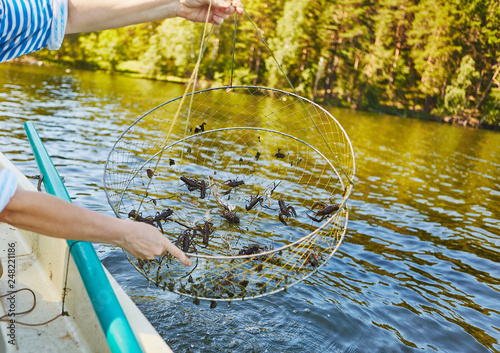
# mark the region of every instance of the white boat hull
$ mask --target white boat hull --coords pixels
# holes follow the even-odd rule
[[[29,313],[13,317],[17,323],[0,322],[0,352],[110,352],[109,347],[78,270],[71,256],[66,241],[20,230],[0,222],[0,259],[3,263],[4,273],[0,281],[0,295],[8,294],[1,299],[0,316],[7,315],[14,310],[19,313],[30,309],[33,304],[33,295],[28,291],[24,290],[11,295],[9,291],[30,288],[36,294],[36,307]],[[140,345],[144,352],[172,352],[166,343],[106,269],[104,269],[110,283]],[[0,169],[7,168],[14,170],[18,177],[20,190],[37,190],[0,152]],[[25,326],[18,322],[34,324],[45,322],[62,313],[63,297],[64,296],[64,310],[68,315],[59,317],[48,324],[37,326]],[[105,305],[107,299],[104,294],[101,299]]]

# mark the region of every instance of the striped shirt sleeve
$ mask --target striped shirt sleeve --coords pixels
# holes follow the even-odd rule
[[[0,213],[1,213],[14,194],[16,190],[17,186],[17,179],[13,171],[9,169],[4,169],[0,171]]]
[[[33,52],[48,46],[49,50],[55,50],[59,48],[63,39],[67,20],[68,4],[68,0],[0,0],[0,63],[21,55]]]

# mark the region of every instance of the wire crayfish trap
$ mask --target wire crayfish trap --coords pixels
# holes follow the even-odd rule
[[[313,274],[336,252],[345,234],[348,218],[347,200],[352,190],[355,167],[354,155],[348,136],[335,118],[319,105],[295,94],[275,89],[251,86],[233,86],[198,91],[186,96],[188,103],[183,106],[181,97],[169,101],[142,116],[121,135],[109,154],[104,173],[105,191],[109,202],[118,217],[135,219],[153,224],[191,257],[194,266],[186,267],[169,255],[149,261],[137,259],[126,253],[133,266],[150,281],[163,289],[192,297],[196,303],[199,299],[216,300],[239,300],[258,297],[286,289]],[[172,119],[178,110],[181,123],[172,124]]]

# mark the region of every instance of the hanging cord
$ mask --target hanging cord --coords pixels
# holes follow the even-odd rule
[[[201,42],[200,50],[197,62],[193,73],[194,77],[192,81],[192,90],[191,94],[190,101],[187,113],[187,118],[185,126],[184,137],[186,137],[192,110],[192,104],[194,99],[194,95],[197,83],[198,77],[199,67],[201,63],[202,58],[208,45],[210,38],[214,31],[215,27],[213,24],[208,36],[206,33],[208,22],[208,16],[205,25]],[[163,147],[162,152],[166,145],[171,132],[175,123],[175,119],[171,125],[170,129]],[[182,107],[182,100],[176,113],[176,117],[174,119],[178,116]],[[187,94],[189,88],[189,84],[184,93],[183,100]],[[205,36],[208,38],[205,40]],[[182,161],[182,154],[181,159]]]
[[[66,293],[68,292],[67,285],[68,280],[69,266],[71,254],[71,251],[73,246],[82,241],[75,241],[69,246],[68,250],[68,254],[66,263],[66,267],[65,282],[63,290],[62,306],[62,310],[61,315],[65,316],[69,316],[68,312],[64,311],[65,305]]]
[[[237,33],[237,13],[235,13],[234,16],[235,16],[234,23],[234,34],[233,39],[232,58],[231,68],[230,87],[234,86],[233,85],[233,75],[234,71],[235,53],[235,48]]]
[[[18,324],[32,327],[45,325],[55,320],[60,317],[65,316],[69,316],[68,312],[64,311],[67,288],[68,275],[70,256],[71,258],[71,250],[74,244],[81,242],[79,241],[74,241],[68,248],[68,253],[66,265],[65,282],[63,290],[62,307],[61,313],[50,319],[44,322],[40,323],[28,323],[15,320],[15,324]],[[37,304],[36,295],[34,291],[29,288],[22,288],[10,292],[6,294],[0,295],[0,298],[9,296],[15,293],[18,293],[24,291],[29,291],[33,296],[33,303],[31,308],[25,311],[21,312],[16,312],[15,315],[22,315],[27,314],[31,312],[35,309]],[[9,322],[12,320],[8,314],[7,314],[0,317],[0,322]]]
[[[201,60],[208,45],[209,40],[214,31],[215,25],[213,25],[208,35],[207,34],[208,23],[213,0],[211,0],[209,4],[200,46],[200,49],[196,65],[190,78],[173,119],[163,144],[159,152],[157,161],[155,166],[153,169],[153,175],[155,174],[171,134],[179,116],[182,108],[183,108],[185,99],[192,84],[192,92],[188,110],[185,131],[184,135],[187,136],[187,130],[191,113],[191,109],[195,90],[197,84],[199,68]],[[142,198],[137,210],[134,220],[135,221],[139,215],[140,210],[148,193],[149,188],[154,178],[150,178],[146,187],[145,196]],[[206,41],[204,37],[208,37]],[[181,161],[183,157],[181,154]]]
[[[21,312],[17,312],[15,313],[16,317],[18,315],[27,314],[31,312],[35,309],[37,301],[36,300],[36,296],[33,290],[32,290],[28,288],[22,288],[17,290],[11,291],[12,292],[6,294],[0,295],[0,298],[3,297],[9,296],[15,293],[17,293],[23,291],[29,291],[33,296],[33,302],[32,307],[28,310]],[[51,319],[41,323],[28,323],[22,322],[15,320],[15,324],[18,324],[26,326],[40,326],[45,325],[51,322],[64,315],[65,314],[61,313]],[[0,317],[0,321],[9,322],[12,320],[9,316],[9,314],[7,314]]]
[[[198,59],[193,72],[187,85],[169,129],[162,147],[159,151],[156,164],[153,170],[153,176],[156,172],[166,147],[173,129],[177,122],[181,110],[184,106],[184,101],[192,84],[191,96],[187,112],[187,116],[184,134],[186,138],[191,113],[201,60],[208,45],[209,40],[214,31],[215,25],[213,25],[207,37],[207,30],[210,13],[212,6],[212,0],[211,0],[208,9],[199,52]],[[245,15],[254,28],[262,42],[270,53],[275,62],[291,88],[296,95],[300,96],[270,47],[260,31],[244,7]],[[300,101],[323,141],[329,150],[333,158],[337,159],[337,163],[343,173],[352,186],[354,183],[334,152],[302,99]],[[231,74],[231,79],[230,86],[232,87],[233,82],[234,66],[235,48],[237,29],[237,14],[235,15],[233,45]],[[141,200],[136,213],[135,219],[139,216],[139,212],[143,204],[153,179],[154,178],[150,178],[146,186],[145,195]],[[181,151],[181,161],[183,158],[184,150]]]
[[[300,96],[280,63],[279,62],[267,42],[258,28],[246,10],[244,9],[245,14],[248,20],[249,20],[266,48],[270,53],[275,62],[291,88],[296,95]],[[333,151],[330,145],[314,119],[311,114],[309,110],[302,99],[299,99],[301,103],[322,139],[325,144],[328,148],[333,158],[335,158],[339,167],[341,168],[344,174],[351,185],[355,184],[353,181],[349,176],[349,175],[342,165]]]

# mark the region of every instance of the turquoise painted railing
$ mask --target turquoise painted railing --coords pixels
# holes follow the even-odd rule
[[[68,240],[68,244],[71,248],[71,253],[78,269],[109,346],[112,353],[131,353],[142,352],[141,348],[120,305],[104,271],[101,263],[91,243]],[[65,200],[71,202],[70,197],[34,126],[31,122],[25,122],[25,128],[39,168],[43,176],[43,180],[46,192]]]

